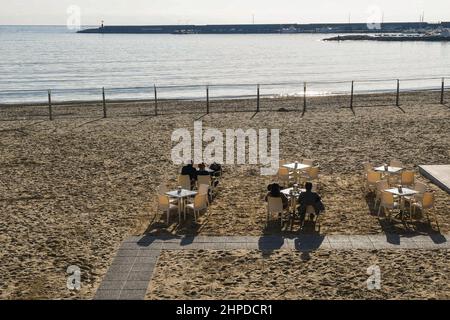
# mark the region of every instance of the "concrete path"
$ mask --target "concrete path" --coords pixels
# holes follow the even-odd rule
[[[319,249],[342,250],[359,249],[364,250],[409,249],[425,249],[429,250],[444,249],[450,249],[450,235],[422,235],[410,237],[405,237],[393,234],[386,235],[355,235],[351,236],[339,235],[322,236],[316,235],[302,235],[292,238],[287,238],[279,236],[249,237],[245,236],[225,237],[209,237],[205,236],[176,238],[145,236],[128,238],[123,242],[114,259],[98,290],[94,299],[107,300],[143,300],[145,295],[161,250],[231,250],[242,249],[268,251],[282,250],[314,251]]]
[[[435,184],[448,193],[450,193],[450,165],[423,165],[418,167],[421,174]]]

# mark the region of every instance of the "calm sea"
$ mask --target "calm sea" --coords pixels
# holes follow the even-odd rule
[[[106,87],[107,98],[153,98],[153,85],[157,85],[160,98],[193,98],[205,96],[204,87],[170,87],[192,85],[217,85],[210,88],[210,98],[252,95],[256,92],[255,84],[261,83],[261,94],[303,94],[303,81],[309,82],[307,93],[311,95],[349,92],[351,80],[436,78],[450,75],[450,43],[400,42],[325,42],[321,40],[332,35],[281,34],[277,35],[130,35],[77,34],[63,27],[0,26],[0,102],[43,101],[47,99],[47,90],[52,89],[53,100],[99,99],[102,87]],[[374,82],[356,82],[355,91],[393,90],[396,85],[394,80]],[[424,81],[402,81],[402,88],[440,87],[440,79],[432,79]],[[235,86],[220,86],[228,83]]]

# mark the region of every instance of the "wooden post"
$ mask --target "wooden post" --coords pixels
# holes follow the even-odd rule
[[[400,106],[400,81],[398,78],[397,82],[397,86],[396,101],[396,105],[397,107]]]
[[[102,91],[102,95],[103,111],[103,118],[107,118],[106,100],[105,95],[105,89],[103,86]]]
[[[257,108],[256,112],[259,112],[260,110],[260,86],[258,83],[257,88]]]
[[[307,88],[307,84],[308,83],[304,82],[304,99],[303,108],[303,112],[306,112],[307,102],[306,96]]]
[[[51,90],[48,90],[48,99],[49,115],[49,120],[52,121],[53,119],[52,107]]]
[[[155,116],[159,115],[158,114],[158,104],[157,89],[155,84],[154,86],[154,96],[155,110],[154,108]]]
[[[353,109],[353,105],[354,93],[354,81],[352,81],[351,86],[351,95],[350,104],[350,108]]]
[[[209,100],[209,87],[207,84],[206,89],[206,97],[207,103],[206,108],[207,106],[206,113],[209,114],[209,109],[210,105]]]
[[[441,104],[444,104],[444,100],[445,88],[445,78],[442,78],[441,93]]]

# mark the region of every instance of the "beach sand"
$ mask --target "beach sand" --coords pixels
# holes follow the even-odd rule
[[[207,299],[237,300],[241,299],[256,300],[362,299],[450,299],[449,250],[427,251],[405,251],[401,250],[373,251],[356,250],[348,251],[335,251],[321,250],[309,253],[293,251],[281,251],[267,252],[239,250],[231,251],[163,251],[153,277],[150,283],[146,298],[153,300],[176,299],[188,300]],[[377,266],[380,270],[381,290],[369,290],[367,284],[368,279]]]
[[[362,191],[362,162],[369,160],[380,165],[392,159],[402,160],[407,167],[416,170],[419,164],[450,164],[450,108],[446,105],[424,104],[418,95],[402,103],[401,109],[392,105],[392,96],[384,95],[364,99],[378,106],[368,107],[340,108],[348,103],[345,97],[308,99],[309,106],[303,118],[301,112],[250,112],[201,114],[172,114],[169,110],[181,112],[189,110],[200,103],[161,103],[160,108],[166,115],[141,117],[137,111],[150,113],[152,104],[116,104],[108,108],[111,118],[101,120],[99,108],[87,105],[55,106],[54,113],[56,120],[51,122],[45,119],[46,107],[14,107],[0,108],[0,128],[0,294],[0,298],[72,298],[91,299],[121,242],[128,235],[155,234],[253,235],[281,233],[275,222],[265,229],[265,204],[262,200],[271,178],[259,176],[259,166],[226,166],[214,203],[196,225],[191,219],[178,226],[176,215],[172,216],[170,225],[166,226],[156,207],[156,186],[167,182],[170,187],[177,187],[176,178],[181,167],[170,164],[171,132],[183,126],[192,130],[194,120],[201,118],[204,127],[225,128],[280,128],[281,158],[292,161],[310,158],[317,160],[321,168],[321,192],[327,210],[322,219],[321,234],[373,234],[385,232],[408,233],[413,232],[399,222],[392,224],[378,220],[372,208],[373,198]],[[429,183],[436,192],[437,215],[443,234],[450,231],[450,195]],[[82,288],[80,292],[71,292],[66,287],[66,270],[69,265],[79,265],[82,273]],[[298,109],[301,99],[262,100],[263,110]],[[254,108],[254,101],[214,101],[212,110],[250,110]],[[414,222],[414,228],[422,233],[436,232],[436,226],[430,227],[427,221]]]

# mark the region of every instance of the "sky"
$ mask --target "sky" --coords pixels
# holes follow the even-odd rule
[[[0,25],[66,25],[67,21],[79,17],[82,25],[97,25],[104,19],[105,25],[180,24],[221,24],[244,23],[258,23],[304,23],[327,22],[366,22],[375,14],[383,13],[385,22],[398,21],[419,21],[421,14],[425,11],[425,22],[450,21],[450,0],[444,0],[293,0],[0,0]]]

